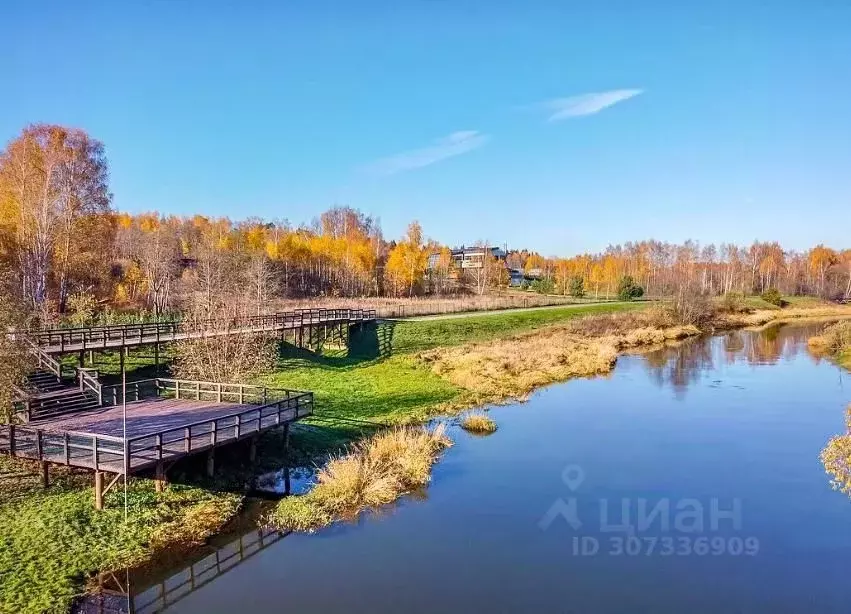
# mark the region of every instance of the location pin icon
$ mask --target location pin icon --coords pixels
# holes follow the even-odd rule
[[[562,473],[562,479],[566,486],[572,491],[577,490],[584,480],[585,474],[583,470],[580,466],[573,464],[565,467]]]

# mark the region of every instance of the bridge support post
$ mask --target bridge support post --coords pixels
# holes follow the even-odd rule
[[[153,347],[154,355],[154,371],[155,375],[158,375],[160,371],[159,366],[159,345],[155,343]]]
[[[50,484],[49,471],[49,464],[45,461],[41,461],[41,479],[43,488],[48,488]]]
[[[155,468],[155,491],[158,493],[162,493],[166,484],[167,484],[167,480],[165,468],[163,462],[158,462]]]
[[[207,454],[207,466],[206,468],[208,477],[214,477],[215,463],[215,449],[211,448]]]
[[[78,363],[80,368],[86,367],[85,366],[85,350],[80,350],[78,356]]]
[[[257,456],[257,443],[258,439],[257,435],[250,438],[249,445],[249,460],[252,464],[256,462]]]
[[[103,510],[104,504],[104,473],[101,471],[95,471],[94,480],[95,510]]]

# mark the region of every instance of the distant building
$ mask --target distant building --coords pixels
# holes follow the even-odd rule
[[[509,269],[509,287],[521,287],[525,280],[525,276],[522,270],[518,269]]]
[[[504,263],[507,255],[505,249],[498,247],[470,247],[460,246],[462,247],[451,250],[451,256],[456,266],[461,269],[470,268],[482,268],[485,256],[489,252],[492,257],[499,261]]]

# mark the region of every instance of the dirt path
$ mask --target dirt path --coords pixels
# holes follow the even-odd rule
[[[541,306],[492,310],[473,311],[423,316],[418,316],[399,318],[400,320],[413,321],[423,321],[449,319],[496,315],[524,312],[548,310],[574,309],[599,305],[617,305],[625,303],[621,301],[600,301],[598,302],[592,302],[569,304]]]

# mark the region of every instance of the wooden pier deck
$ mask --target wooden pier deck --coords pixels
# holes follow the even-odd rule
[[[226,321],[186,322],[177,321],[93,327],[35,330],[26,331],[25,337],[47,354],[54,355],[92,350],[111,350],[146,346],[177,341],[235,334],[267,332],[306,331],[320,326],[327,327],[347,326],[376,319],[376,310],[356,309],[307,309]]]
[[[256,386],[164,379],[152,379],[131,383],[128,387],[126,439],[124,435],[123,410],[119,387],[105,389],[104,402],[111,406],[51,418],[24,425],[0,425],[0,451],[20,458],[127,475],[256,435],[266,430],[294,422],[313,413],[313,396],[311,392],[271,389]]]

